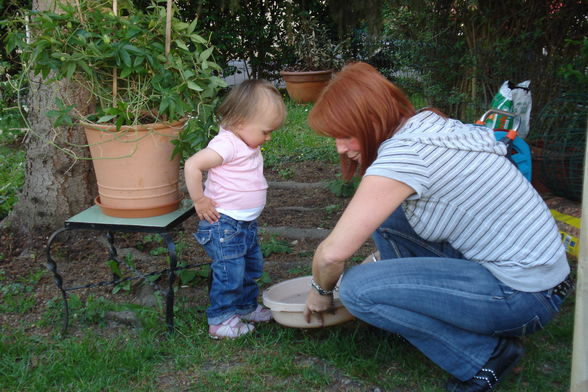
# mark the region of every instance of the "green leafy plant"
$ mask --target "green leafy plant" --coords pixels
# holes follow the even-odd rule
[[[578,55],[571,59],[571,62],[562,66],[559,71],[566,81],[573,85],[578,91],[585,91],[588,86],[588,38],[584,37],[582,41],[578,40],[577,41],[569,39],[565,41],[568,47],[576,47]]]
[[[340,204],[331,204],[327,206],[326,205],[325,209],[328,215],[333,215],[340,211],[341,211],[342,207]]]
[[[8,312],[12,313],[25,314],[33,308],[36,304],[35,293],[35,289],[46,270],[41,269],[31,273],[27,276],[17,277],[9,282],[5,270],[0,270],[0,312]]]
[[[283,178],[285,179],[289,179],[293,178],[294,174],[293,170],[291,168],[287,167],[284,167],[278,170],[278,174]]]
[[[24,182],[25,164],[25,151],[19,146],[20,136],[21,132],[14,131],[14,132],[0,130],[0,160],[2,163],[0,166],[0,220],[8,215],[17,199],[17,195],[20,188]]]
[[[57,103],[57,109],[47,113],[58,125],[69,125],[77,121],[114,124],[119,128],[124,125],[134,125],[160,121],[172,122],[189,117],[190,121],[184,132],[198,135],[182,135],[175,152],[204,141],[200,136],[207,134],[218,90],[226,84],[217,74],[222,70],[214,61],[214,46],[210,44],[210,37],[197,31],[197,20],[188,23],[173,17],[171,21],[171,38],[166,43],[166,8],[153,3],[144,11],[136,9],[125,1],[116,14],[108,1],[87,0],[73,3],[58,3],[59,12],[43,11],[30,11],[4,25],[9,29],[5,41],[7,52],[20,52],[22,60],[33,73],[42,76],[47,83],[65,79],[75,81],[94,98],[95,112],[88,114],[65,102]],[[25,27],[31,32],[31,39],[27,38]],[[169,53],[165,48],[169,42]]]
[[[187,285],[190,283],[198,276],[197,271],[194,270],[184,269],[177,272],[177,275],[180,279],[182,285]],[[183,263],[179,263],[178,267],[184,267]]]
[[[263,256],[267,257],[274,253],[291,253],[292,249],[291,245],[287,241],[280,240],[275,237],[270,235],[269,239],[265,240],[262,240],[260,245]]]
[[[318,19],[310,15],[300,17],[296,30],[291,32],[288,41],[293,50],[296,59],[295,62],[286,68],[287,71],[311,71],[337,69],[343,65],[343,56],[349,44],[349,40],[344,40],[337,42],[333,39],[329,30],[326,26],[320,23]]]
[[[312,273],[310,264],[306,264],[308,265],[298,266],[291,268],[287,271],[289,274],[303,276],[308,275]]]
[[[264,270],[261,277],[257,279],[257,283],[261,286],[266,286],[273,282],[269,274],[265,271]]]
[[[358,186],[361,179],[358,177],[353,178],[349,181],[345,181],[339,177],[338,178],[329,182],[328,185],[329,190],[339,197],[347,198],[353,196]]]

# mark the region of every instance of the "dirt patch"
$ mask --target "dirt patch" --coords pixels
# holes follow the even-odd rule
[[[279,170],[266,169],[266,176],[271,185],[268,192],[268,205],[259,219],[261,242],[275,244],[275,251],[266,257],[266,270],[270,280],[269,284],[309,273],[313,253],[322,238],[336,223],[350,199],[338,197],[326,188],[327,182],[338,179],[339,165],[310,162],[289,163],[288,178],[282,177]],[[21,238],[9,230],[3,228],[0,232],[0,288],[21,288],[34,291],[34,301],[26,312],[20,314],[0,312],[0,324],[2,328],[25,324],[30,331],[39,334],[49,333],[50,329],[39,327],[39,321],[51,300],[59,297],[52,275],[45,268],[45,247],[50,231],[39,233],[33,238]],[[108,246],[101,232],[85,231],[63,235],[51,250],[56,259],[66,287],[82,286],[89,282],[112,280],[112,271],[105,265],[108,258]],[[143,233],[117,233],[114,238],[120,259],[131,259],[143,273],[167,269],[166,251],[161,240]],[[197,224],[196,217],[191,217],[173,233],[175,242],[181,248],[181,261],[188,264],[208,263],[208,257],[192,236]],[[134,284],[130,295],[123,293],[113,295],[111,286],[77,290],[76,294],[83,299],[89,295],[105,297],[113,301],[140,302],[146,298],[140,291],[142,286]],[[178,296],[203,307],[207,304],[205,280],[201,279],[198,286],[183,285],[178,280]],[[548,206],[564,214],[581,218],[580,203],[544,194]],[[357,262],[373,251],[373,245],[370,240],[356,254],[352,263]],[[558,222],[559,229],[579,238],[579,230],[564,222]],[[165,275],[158,284],[165,286]],[[295,183],[303,183],[307,186],[296,186]],[[33,246],[27,247],[27,242]]]
[[[267,169],[266,176],[270,184],[267,206],[259,220],[261,242],[275,244],[274,252],[266,256],[266,269],[271,283],[309,273],[313,253],[322,238],[335,224],[349,200],[338,197],[327,189],[327,182],[337,179],[338,165],[311,162],[289,163],[288,177],[284,179],[279,170]],[[51,232],[57,227],[28,239],[20,238],[9,229],[0,230],[0,287],[15,287],[21,283],[26,286],[34,286],[34,303],[25,314],[0,313],[0,325],[10,327],[25,321],[32,331],[39,332],[38,322],[48,303],[59,296],[52,274],[46,271],[45,245]],[[107,282],[113,279],[112,271],[106,264],[108,257],[108,244],[102,232],[94,231],[63,232],[53,244],[51,254],[55,259],[65,287],[80,287],[92,282]],[[161,239],[144,233],[114,233],[114,242],[120,260],[129,260],[144,273],[167,269],[167,252]],[[208,263],[208,257],[192,236],[198,220],[193,216],[178,227],[173,234],[176,247],[181,248],[180,261],[186,264]],[[106,297],[111,300],[128,302],[135,296],[138,303],[145,297],[139,294],[140,286],[133,283],[131,296],[121,293],[112,295],[112,286],[96,287],[76,290],[75,293],[83,299],[89,295]],[[199,305],[206,306],[206,292],[200,288],[182,287],[177,296],[193,297]],[[373,246],[368,242],[356,255],[356,260],[371,252]],[[166,286],[165,276],[161,276],[158,284]],[[276,228],[288,228],[289,232],[276,232]],[[315,229],[323,229],[318,231],[322,235],[316,236]]]

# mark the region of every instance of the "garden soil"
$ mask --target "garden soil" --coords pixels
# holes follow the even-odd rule
[[[261,240],[267,251],[274,251],[265,258],[267,275],[263,282],[264,287],[291,278],[309,274],[313,253],[320,241],[335,225],[349,199],[335,195],[328,187],[328,183],[340,178],[338,165],[312,162],[287,163],[281,168],[266,169],[266,176],[270,184],[267,206],[259,220]],[[22,287],[25,293],[34,293],[34,304],[26,314],[0,312],[0,329],[23,325],[30,334],[51,334],[60,328],[60,315],[55,316],[55,325],[49,326],[40,322],[50,303],[59,301],[59,294],[52,275],[45,267],[47,238],[56,227],[28,238],[21,238],[9,229],[0,230],[0,287]],[[87,282],[112,281],[112,273],[106,264],[108,257],[107,243],[100,232],[80,231],[60,236],[52,248],[51,253],[57,261],[58,269],[64,279],[64,287],[84,286]],[[161,241],[143,233],[115,233],[115,243],[119,258],[132,260],[143,273],[163,270],[167,267],[166,252]],[[90,295],[116,301],[149,304],[152,293],[149,286],[136,279],[131,288],[113,294],[112,285],[72,291],[83,300]],[[209,263],[208,257],[192,236],[197,224],[197,220],[193,215],[173,232],[174,240],[180,251],[180,261],[189,264]],[[204,309],[207,304],[205,272],[188,282],[177,281],[177,301],[186,301],[195,308]],[[562,213],[581,218],[580,204],[546,193],[542,194],[549,207]],[[360,262],[375,249],[370,239],[349,261],[350,265]],[[560,230],[579,238],[579,230],[559,221]],[[70,333],[80,333],[89,326],[71,322]],[[129,328],[113,322],[113,328]],[[165,274],[158,283],[165,287]],[[53,311],[59,313],[59,307],[53,307]]]
[[[266,169],[266,177],[270,185],[267,206],[259,219],[260,239],[270,253],[265,258],[265,270],[267,274],[263,281],[264,287],[294,277],[309,274],[313,253],[319,243],[334,225],[350,198],[339,197],[328,189],[328,182],[339,179],[339,165],[311,162],[287,163],[287,171],[282,168]],[[9,229],[0,230],[0,286],[22,285],[23,289],[35,291],[35,304],[27,314],[0,313],[0,329],[18,325],[26,325],[30,333],[51,333],[47,328],[41,327],[39,323],[50,302],[57,302],[61,299],[52,275],[46,268],[46,246],[48,238],[56,227],[28,238],[21,238]],[[108,257],[108,244],[103,233],[96,231],[77,231],[60,234],[50,250],[57,263],[57,268],[63,279],[65,288],[83,286],[90,282],[112,281],[112,271],[106,264]],[[129,259],[144,273],[163,270],[167,267],[166,250],[160,238],[141,233],[114,233],[114,243],[120,260]],[[192,235],[197,225],[196,217],[192,216],[172,232],[175,243],[180,252],[180,261],[190,265],[208,263],[209,259]],[[121,290],[113,294],[112,286],[96,287],[68,292],[78,296],[83,300],[89,296],[106,298],[112,301],[150,303],[151,287],[136,279],[130,290]],[[177,298],[192,302],[197,307],[203,308],[207,305],[206,278],[199,276],[184,284],[181,280],[177,280]],[[351,263],[355,263],[369,255],[374,248],[369,240],[357,253]],[[163,288],[166,284],[164,274],[158,283]],[[70,329],[76,330],[76,323],[71,323]]]

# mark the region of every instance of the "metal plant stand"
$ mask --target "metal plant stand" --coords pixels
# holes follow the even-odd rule
[[[169,232],[194,214],[194,209],[190,200],[186,199],[182,202],[177,210],[164,215],[145,218],[121,218],[104,215],[98,206],[93,206],[66,220],[63,228],[58,229],[49,238],[46,249],[47,267],[53,274],[56,285],[62,295],[64,306],[64,314],[62,334],[67,331],[69,320],[69,313],[67,292],[80,289],[98,287],[117,284],[127,280],[143,278],[157,274],[167,274],[168,281],[167,288],[163,289],[153,282],[150,283],[158,290],[165,293],[166,299],[166,322],[169,332],[173,332],[174,328],[174,293],[173,286],[177,270],[190,268],[210,263],[194,264],[178,268],[175,244]],[[102,281],[74,287],[64,287],[62,277],[58,271],[56,261],[51,255],[51,247],[53,242],[61,233],[74,230],[89,230],[104,231],[108,242],[109,259],[120,265],[124,264],[126,268],[132,272],[132,276],[123,277],[115,275],[111,281]],[[169,257],[169,268],[162,271],[157,271],[143,274],[128,263],[118,259],[116,249],[114,245],[114,232],[133,232],[156,233],[161,235],[166,244]]]

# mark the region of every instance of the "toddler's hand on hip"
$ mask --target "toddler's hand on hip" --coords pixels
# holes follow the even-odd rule
[[[211,223],[215,223],[220,217],[220,213],[216,209],[216,203],[208,197],[203,196],[199,200],[194,201],[197,214],[200,220],[205,220]]]

